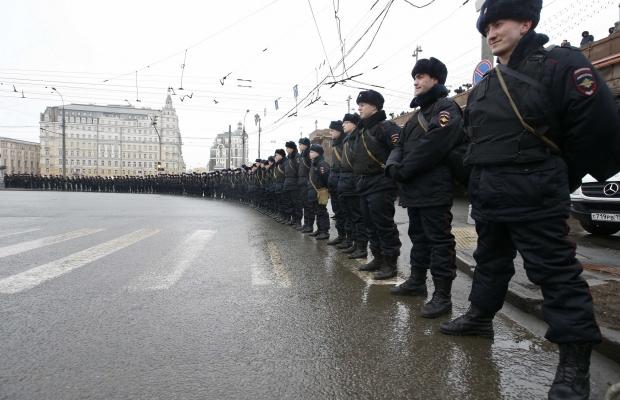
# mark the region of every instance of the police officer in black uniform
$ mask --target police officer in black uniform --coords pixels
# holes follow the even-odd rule
[[[325,196],[323,202],[320,193],[328,193],[328,183],[330,172],[329,164],[324,159],[324,148],[319,144],[312,144],[309,149],[309,156],[312,161],[312,164],[309,175],[308,197],[314,204],[314,208],[316,212],[317,234],[312,236],[317,240],[324,240],[329,239],[330,222],[329,215],[327,208],[328,199]]]
[[[284,164],[286,153],[284,149],[277,149],[273,155],[274,163],[271,168],[272,176],[272,190],[275,207],[277,214],[276,221],[285,225],[288,221],[286,215],[286,206],[283,200],[283,189],[285,178],[285,169]]]
[[[400,205],[407,208],[409,219],[409,236],[412,242],[410,258],[411,272],[409,279],[392,289],[391,293],[397,295],[418,295],[426,297],[426,273],[430,269],[435,289],[431,301],[423,306],[421,315],[430,319],[451,312],[451,285],[456,275],[455,252],[455,239],[451,232],[453,193],[453,178],[447,161],[450,152],[463,138],[461,110],[453,100],[446,98],[449,92],[444,85],[447,77],[447,68],[440,60],[432,58],[417,60],[413,70],[415,97],[409,106],[419,109],[407,123],[386,164],[386,173],[399,183]]]
[[[296,143],[293,141],[288,141],[285,145],[287,155],[284,162],[285,176],[283,187],[283,199],[285,212],[285,223],[294,227],[294,228],[301,227],[301,222],[303,210],[302,207],[302,198],[298,190],[298,175],[300,160],[300,156],[298,152]]]
[[[351,114],[349,113],[344,115],[342,125],[344,134],[341,145],[333,150],[334,156],[340,158],[340,169],[338,181],[337,192],[341,200],[341,205],[344,211],[345,222],[345,226],[347,230],[347,237],[345,241],[336,247],[344,253],[349,254],[351,258],[367,258],[368,236],[361,212],[360,199],[356,189],[356,178],[353,172],[353,161],[352,145],[355,141],[357,125],[359,124],[360,118],[358,114]]]
[[[300,138],[299,143],[299,150],[300,158],[298,174],[298,190],[302,199],[303,213],[303,224],[301,229],[297,229],[304,233],[313,233],[313,228],[315,221],[315,216],[314,203],[308,200],[307,196],[309,171],[311,167],[311,160],[309,156],[309,148],[311,144],[309,138]]]
[[[589,365],[592,345],[602,339],[594,315],[591,295],[586,281],[581,277],[582,267],[575,257],[575,247],[567,240],[570,200],[569,193],[578,187],[584,173],[590,173],[598,179],[605,179],[617,170],[618,147],[609,145],[618,135],[620,124],[611,93],[605,83],[579,50],[559,46],[549,50],[543,48],[549,38],[534,31],[540,17],[543,0],[487,0],[482,7],[477,26],[501,64],[488,73],[469,95],[465,118],[465,126],[471,141],[464,161],[473,166],[469,184],[469,193],[479,242],[474,255],[476,266],[470,297],[471,308],[462,316],[440,326],[444,334],[493,336],[493,316],[501,309],[514,268],[513,261],[517,251],[521,254],[528,278],[541,287],[543,298],[542,310],[544,319],[549,326],[546,338],[559,345],[560,360],[554,381],[549,392],[549,399],[589,399]]]
[[[342,147],[344,136],[345,136],[341,120],[330,122],[329,128],[332,139],[332,160],[330,170],[328,186],[332,210],[334,214],[335,225],[337,233],[337,237],[327,242],[327,245],[336,246],[344,242],[347,236],[347,231],[345,209],[342,204],[343,200],[338,193],[338,183],[340,175],[342,159]]]
[[[395,209],[394,204],[396,198],[397,190],[395,182],[384,174],[385,163],[392,149],[400,137],[401,128],[392,122],[386,121],[386,115],[383,109],[384,99],[381,94],[373,90],[361,91],[356,99],[361,120],[358,126],[358,132],[355,136],[353,169],[357,179],[357,190],[360,196],[361,208],[368,233],[373,260],[359,269],[365,271],[375,271],[374,279],[382,280],[394,277],[397,272],[397,261],[400,251],[401,244],[398,230],[394,222]]]

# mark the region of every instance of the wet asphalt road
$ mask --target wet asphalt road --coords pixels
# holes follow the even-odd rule
[[[446,337],[438,332],[440,320],[426,320],[418,317],[422,299],[392,298],[389,289],[351,271],[357,263],[342,257],[332,249],[243,206],[221,201],[165,196],[91,193],[2,192],[0,201],[0,399],[508,399],[544,399],[553,376],[557,359],[556,348],[539,336],[543,325],[509,308],[495,320],[496,340]],[[600,357],[593,358],[593,398],[602,398],[608,384],[620,381],[620,367]],[[470,282],[460,274],[455,284],[455,314],[465,311]],[[410,244],[405,236],[403,252],[408,253]]]

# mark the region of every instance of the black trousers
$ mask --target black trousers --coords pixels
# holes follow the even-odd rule
[[[282,193],[282,207],[284,211],[285,216],[290,219],[295,223],[300,222],[302,218],[303,208],[301,194],[298,190],[287,190]]]
[[[315,205],[317,201],[310,200],[307,191],[308,190],[306,186],[300,186],[299,190],[299,194],[302,200],[303,208],[303,221],[304,219],[303,225],[309,227],[313,227],[315,222],[316,214]]]
[[[313,201],[313,209],[315,210],[316,216],[317,230],[320,232],[324,232],[328,233],[330,228],[330,220],[326,205],[320,205],[317,201]]]
[[[339,237],[343,237],[347,236],[346,227],[346,207],[344,207],[343,202],[341,198],[335,190],[330,190],[329,192],[332,212],[334,212],[335,226]]]
[[[409,225],[408,234],[412,244],[410,255],[411,270],[424,270],[430,269],[432,277],[436,279],[452,281],[456,275],[455,239],[451,232],[451,224],[452,220],[451,205],[444,206],[418,208],[414,207],[408,207]]]
[[[549,326],[546,335],[547,339],[555,343],[567,343],[600,342],[601,335],[594,316],[592,299],[587,282],[580,276],[583,267],[575,257],[575,246],[566,238],[569,230],[565,217],[558,216],[523,222],[476,222],[476,229],[478,233],[478,244],[474,255],[477,265],[475,271],[470,299],[473,304],[484,310],[495,312],[501,310],[507,291],[509,282],[515,271],[513,260],[518,250],[524,261],[524,267],[530,281],[541,287],[543,298],[542,312],[544,320]]]
[[[343,209],[345,209],[345,215],[350,231],[350,237],[353,241],[368,242],[368,236],[361,209],[361,202],[359,196],[341,195]]]
[[[368,194],[360,195],[360,201],[362,213],[369,239],[371,251],[375,254],[381,253],[383,255],[389,257],[398,256],[400,252],[401,243],[399,239],[399,233],[396,225],[394,221],[395,208],[394,203],[396,199],[396,190],[383,190]]]

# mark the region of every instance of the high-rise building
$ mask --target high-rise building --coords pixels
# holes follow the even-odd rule
[[[135,176],[154,175],[158,173],[158,165],[163,173],[172,174],[183,173],[185,169],[182,153],[182,143],[178,119],[169,94],[163,109],[137,108],[130,105],[115,105],[69,104],[64,106],[65,144],[66,174],[70,176],[119,176],[124,175]],[[40,117],[40,170],[42,175],[62,175],[63,149],[63,106],[47,107]]]
[[[221,133],[216,136],[210,150],[210,158],[208,168],[210,171],[219,170],[227,168],[237,168],[242,166],[247,161],[248,149],[248,145],[247,140],[243,143],[243,124],[239,122],[236,130],[231,132],[229,144],[229,133],[227,132]],[[230,166],[228,166],[228,153],[230,147]]]

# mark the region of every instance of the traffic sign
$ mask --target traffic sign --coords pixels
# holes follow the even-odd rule
[[[474,86],[480,82],[485,74],[490,70],[493,68],[491,61],[485,59],[479,62],[476,67],[473,74],[473,84]]]

